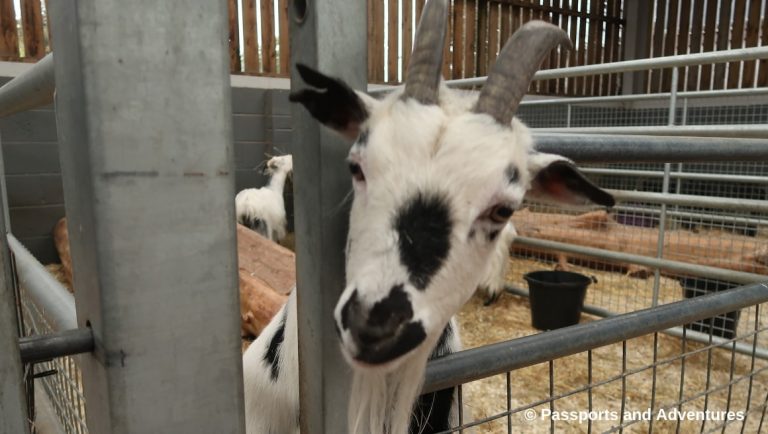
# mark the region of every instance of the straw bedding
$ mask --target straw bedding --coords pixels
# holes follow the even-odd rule
[[[711,351],[702,350],[704,345],[689,341],[683,343],[681,339],[658,334],[656,360],[675,359],[669,363],[658,366],[655,373],[652,369],[641,370],[654,362],[654,335],[646,336],[628,341],[626,345],[626,371],[640,371],[626,377],[624,410],[644,412],[650,407],[667,409],[679,399],[681,376],[680,354],[700,351],[685,358],[683,400],[694,397],[709,389],[723,389],[709,394],[706,405],[709,410],[743,411],[749,398],[751,409],[763,405],[767,397],[768,373],[760,372],[754,376],[750,396],[748,375],[751,371],[752,358],[718,348]],[[465,347],[469,348],[537,333],[531,326],[529,306],[526,298],[505,294],[496,305],[484,307],[480,298],[474,296],[459,315]],[[588,301],[629,295],[623,299],[628,311],[650,306],[649,282],[612,273],[574,267],[574,271],[596,276],[600,282],[590,287]],[[467,384],[464,389],[465,406],[473,413],[464,420],[478,420],[502,413],[507,410],[506,375],[501,375]],[[547,399],[549,395],[549,364],[545,363],[516,371],[511,374],[511,409],[522,407]],[[578,390],[590,383],[587,352],[553,362],[555,396]],[[621,343],[593,350],[592,355],[592,385],[621,375],[623,347]],[[622,412],[622,380],[618,379],[595,387],[591,393],[592,410]],[[550,418],[540,418],[542,408],[550,409],[547,403],[533,408],[540,414],[534,421],[527,421],[522,411],[511,416],[512,431],[529,433],[550,432]],[[583,391],[555,401],[555,411],[590,411],[589,394]],[[533,270],[550,269],[553,265],[514,257],[508,281],[521,282],[520,276]],[[681,289],[676,280],[662,278],[660,292],[662,302],[680,300]],[[507,416],[478,426],[475,433],[507,433]],[[588,424],[570,421],[556,423],[556,432],[588,432]],[[744,310],[738,335],[748,333],[747,327],[754,328],[754,310]],[[747,417],[746,432],[757,432],[763,410],[759,409]],[[675,432],[675,421],[653,420],[653,432]],[[705,397],[701,396],[682,405],[681,411],[704,410]],[[592,432],[601,432],[619,424],[619,420],[593,421]],[[700,432],[702,421],[681,422],[680,432]],[[648,422],[643,421],[627,427],[623,432],[648,432]],[[756,358],[754,371],[768,368],[768,363]],[[741,423],[727,427],[726,432],[739,432]],[[593,321],[597,318],[583,313],[582,322]],[[707,422],[705,432],[723,422]],[[729,391],[731,395],[730,408],[727,404]],[[730,389],[726,386],[731,380],[735,381]],[[706,371],[709,363],[711,367],[709,378]],[[750,339],[741,342],[753,343]]]

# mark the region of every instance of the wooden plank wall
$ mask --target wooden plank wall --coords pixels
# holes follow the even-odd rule
[[[656,0],[655,5],[651,4],[653,16],[651,34],[652,41],[650,57],[656,57],[724,50],[768,45],[768,25],[764,16],[766,12],[766,0]],[[678,90],[712,90],[746,88],[768,86],[768,61],[758,61],[735,62],[686,67],[680,71]],[[668,92],[671,87],[671,69],[649,71],[649,92]]]
[[[451,11],[442,72],[447,80],[485,75],[509,36],[525,22],[535,19],[546,20],[565,29],[574,44],[574,50],[555,49],[544,61],[543,69],[611,62],[623,59],[621,50],[625,27],[622,8],[624,0],[451,0]],[[768,25],[764,17],[768,0],[656,0],[647,2],[652,14],[648,57],[654,57],[758,46],[768,44]],[[288,0],[227,0],[229,15],[230,66],[233,73],[287,77],[290,51],[288,37]],[[368,0],[369,80],[374,83],[397,83],[401,81],[410,55],[414,34],[425,0]],[[51,47],[46,10],[47,0],[20,0],[20,10],[15,10],[13,0],[0,0],[0,60],[36,61],[49,52]],[[706,90],[768,86],[768,60],[687,67],[680,75],[678,90]],[[531,93],[577,96],[610,95],[620,92],[620,74],[534,82]],[[670,91],[671,69],[648,72],[648,92]]]
[[[443,73],[446,80],[487,75],[489,69],[509,36],[525,22],[536,19],[548,21],[563,28],[572,38],[575,49],[571,51],[561,49],[555,50],[544,60],[544,69],[615,61],[620,59],[620,42],[623,36],[622,0],[452,0]],[[369,0],[369,79],[377,83],[398,83],[402,78],[411,46],[414,28],[419,18],[425,0]],[[619,75],[607,75],[582,79],[562,79],[532,84],[531,93],[555,95],[607,95],[619,93],[620,88]],[[384,30],[385,19],[383,11],[386,7],[388,16],[386,34]]]

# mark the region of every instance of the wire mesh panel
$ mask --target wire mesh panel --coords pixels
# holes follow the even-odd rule
[[[85,434],[89,432],[86,423],[86,410],[81,371],[74,358],[70,357],[61,357],[49,361],[32,365],[33,375],[39,377],[35,383],[35,387],[42,387],[49,398],[65,432],[69,434]],[[49,333],[56,331],[46,319],[44,313],[35,305],[22,287],[20,293],[24,319],[25,336]]]
[[[721,340],[711,337],[703,342],[691,340],[690,324],[678,329],[682,337],[658,333],[649,334],[592,349],[462,385],[461,390],[462,424],[444,432],[458,432],[470,428],[480,433],[607,432],[763,432],[768,394],[768,362],[760,348],[765,346],[768,333],[768,322],[762,313],[767,307],[763,304],[741,309],[741,317],[746,320],[730,338]],[[711,318],[700,322],[716,328],[715,320]],[[464,336],[471,347],[474,336]]]

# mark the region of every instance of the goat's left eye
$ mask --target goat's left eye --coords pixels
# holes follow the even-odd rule
[[[501,224],[502,223],[506,223],[513,214],[514,210],[510,207],[505,205],[496,205],[489,210],[488,216],[493,222]]]
[[[363,173],[362,169],[359,164],[355,163],[349,163],[349,168],[353,178],[356,181],[364,181],[365,179],[364,173]]]

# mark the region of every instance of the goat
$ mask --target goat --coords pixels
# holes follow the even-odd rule
[[[348,432],[356,434],[403,434],[409,431],[413,409],[423,383],[427,361],[451,320],[478,287],[481,271],[495,250],[501,232],[515,209],[519,208],[526,194],[574,204],[592,202],[612,207],[613,197],[587,180],[571,161],[561,156],[536,152],[528,128],[513,116],[539,64],[551,49],[570,40],[560,28],[541,22],[527,22],[508,40],[479,95],[450,89],[439,84],[448,12],[448,0],[429,0],[423,11],[404,85],[380,100],[351,89],[347,84],[298,63],[298,73],[311,88],[292,93],[288,99],[302,104],[314,118],[353,142],[348,157],[354,193],[350,211],[345,270],[346,285],[335,308],[334,317],[343,356],[354,370],[348,410]],[[280,389],[281,365],[295,362],[297,349],[293,330],[296,326],[295,304],[291,300],[284,313],[275,318],[244,356],[248,423],[274,416],[294,428],[297,423],[296,388]],[[290,406],[286,413],[275,413],[277,404]],[[259,428],[254,426],[247,432],[255,434]]]
[[[272,157],[267,163],[266,172],[271,176],[269,182],[265,187],[245,189],[237,194],[235,200],[237,221],[272,241],[280,241],[286,236],[286,214],[283,193],[286,178],[293,170],[291,155]]]
[[[485,297],[484,305],[489,306],[497,301],[506,287],[506,277],[509,267],[509,253],[510,247],[517,233],[512,223],[508,222],[502,231],[493,253],[485,268],[484,273],[477,288]]]

